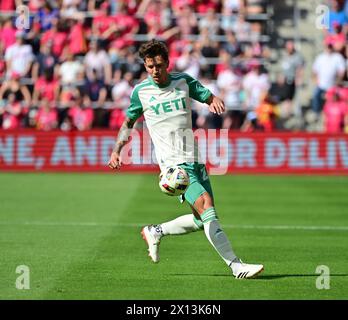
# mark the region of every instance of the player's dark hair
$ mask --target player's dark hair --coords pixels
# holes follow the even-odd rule
[[[169,61],[168,54],[168,49],[165,43],[154,39],[141,45],[141,46],[139,50],[139,56],[145,61],[146,58],[153,58],[156,56],[162,56],[162,57],[165,61]]]

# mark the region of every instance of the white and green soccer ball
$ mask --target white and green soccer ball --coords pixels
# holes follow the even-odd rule
[[[179,196],[185,192],[189,184],[190,180],[188,175],[185,169],[184,169],[179,166],[172,166],[160,173],[159,179],[159,186],[162,192],[170,196]]]

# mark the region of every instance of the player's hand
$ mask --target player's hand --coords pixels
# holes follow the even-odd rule
[[[219,98],[215,96],[214,95],[209,105],[209,111],[216,114],[222,114],[225,110],[225,106],[223,101]]]
[[[113,169],[120,169],[121,165],[121,159],[119,154],[115,152],[112,152],[110,159],[108,163],[109,168]]]

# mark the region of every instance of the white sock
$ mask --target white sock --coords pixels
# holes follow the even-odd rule
[[[177,218],[173,220],[160,224],[162,231],[162,235],[176,235],[185,234],[196,231],[203,228],[202,222],[195,218],[193,214],[185,214],[187,215],[180,216]]]
[[[213,207],[206,210],[201,216],[203,222],[204,230],[205,234],[209,241],[225,262],[229,267],[233,261],[238,259],[234,252],[228,239],[226,235],[222,230],[218,220],[217,219],[214,207]]]

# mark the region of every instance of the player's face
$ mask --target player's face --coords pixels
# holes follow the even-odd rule
[[[168,61],[164,60],[162,56],[158,55],[160,56],[156,56],[153,58],[146,58],[144,64],[146,70],[153,79],[156,84],[164,84],[167,82],[168,78],[168,74],[167,70],[168,66]]]

